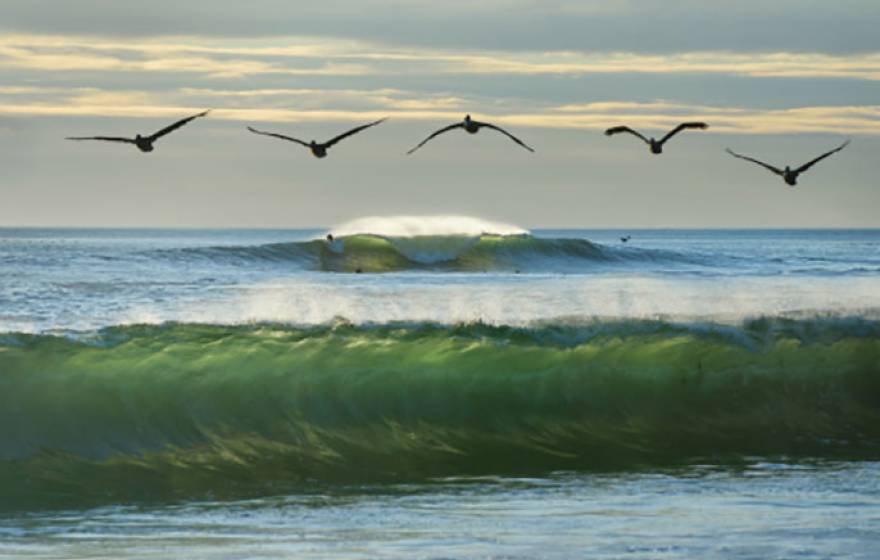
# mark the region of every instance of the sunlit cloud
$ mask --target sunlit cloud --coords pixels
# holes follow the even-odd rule
[[[468,98],[394,89],[363,90],[351,89],[286,89],[212,90],[204,88],[184,88],[166,92],[106,91],[95,88],[0,88],[0,116],[71,116],[172,117],[212,107],[212,119],[245,122],[275,122],[284,123],[334,121],[359,122],[388,116],[405,121],[455,121],[479,102]],[[625,123],[648,130],[664,130],[684,120],[704,120],[710,123],[712,131],[736,134],[827,133],[880,135],[880,105],[850,106],[816,106],[769,109],[692,105],[658,99],[653,102],[608,101],[580,104],[529,106],[525,103],[493,107],[491,112],[480,116],[504,124],[555,129],[601,130],[616,124]],[[22,93],[38,97],[40,102],[22,102]]]
[[[755,77],[802,78],[840,78],[880,81],[880,53],[867,53],[848,56],[812,53],[762,53],[702,52],[663,54],[563,51],[499,51],[404,48],[362,41],[336,39],[292,38],[277,39],[273,45],[230,38],[221,43],[209,38],[195,37],[158,40],[143,39],[124,42],[86,37],[11,35],[0,38],[0,67],[46,71],[163,72],[192,74],[218,78],[239,78],[266,74],[316,76],[397,75],[406,74],[429,75],[467,74],[486,75],[535,75],[634,74],[720,74]]]

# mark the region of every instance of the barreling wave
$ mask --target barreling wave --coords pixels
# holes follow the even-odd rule
[[[499,235],[490,234],[399,237],[389,237],[373,234],[360,234],[347,237],[337,237],[333,241],[315,240],[244,247],[214,247],[177,250],[172,254],[190,257],[228,260],[243,264],[282,262],[304,269],[331,272],[394,272],[415,270],[476,272],[485,271],[573,271],[594,269],[599,266],[617,263],[661,265],[703,264],[704,260],[670,251],[629,248],[611,248],[582,239],[540,238],[525,234]]]
[[[438,476],[531,473],[562,469],[610,469],[762,455],[880,459],[880,322],[861,319],[822,318],[791,320],[766,318],[734,327],[709,324],[676,325],[659,321],[602,322],[517,328],[482,325],[395,324],[356,326],[345,323],[309,328],[270,325],[230,326],[183,324],[113,327],[94,333],[63,336],[0,334],[0,508],[79,506],[119,501],[266,495],[314,484],[414,480]]]
[[[180,249],[160,252],[173,258],[204,258],[238,262],[243,265],[258,263],[286,263],[303,269],[331,272],[395,272],[413,270],[457,271],[469,272],[490,271],[539,271],[582,270],[616,262],[663,264],[703,264],[705,260],[693,255],[687,256],[671,251],[607,247],[582,239],[548,238],[534,237],[524,228],[463,216],[393,216],[361,218],[333,228],[329,240],[317,239],[301,242],[277,243],[255,246],[227,246]]]

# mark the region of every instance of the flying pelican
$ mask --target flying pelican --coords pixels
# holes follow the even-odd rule
[[[492,124],[472,120],[468,113],[462,122],[456,123],[437,130],[416,146],[407,152],[408,155],[413,153],[426,143],[435,137],[445,132],[458,128],[462,128],[471,134],[476,134],[483,126],[497,131],[507,136],[512,140],[530,152],[534,152],[533,149],[511,134],[499,127]]]
[[[182,119],[160,130],[149,136],[142,136],[138,134],[133,138],[100,136],[86,137],[67,137],[68,140],[95,140],[119,142],[135,144],[140,151],[145,152],[149,152],[153,151],[153,143],[160,138],[181,127],[193,120],[208,114],[209,109],[195,115]]]
[[[653,137],[649,139],[638,132],[626,126],[618,126],[610,128],[605,131],[605,135],[608,136],[624,132],[629,133],[636,136],[649,145],[651,153],[660,155],[663,151],[663,145],[672,137],[683,130],[692,128],[699,129],[705,129],[709,126],[703,122],[686,122],[679,125],[668,133],[658,141]]]
[[[627,235],[625,236],[621,236],[620,239],[621,242],[626,243],[631,239],[631,235]]]
[[[790,166],[786,166],[784,170],[773,166],[752,158],[738,154],[729,149],[725,150],[734,157],[755,163],[782,177],[787,184],[793,187],[797,184],[798,176],[820,161],[841,150],[849,144],[851,140],[846,140],[842,145],[828,152],[823,154],[795,169],[791,169]]]
[[[314,140],[307,142],[287,136],[279,134],[261,131],[250,127],[246,127],[253,133],[277,138],[297,143],[309,148],[314,156],[321,159],[327,155],[327,150],[338,142],[347,137],[373,126],[378,125],[388,117],[370,123],[356,127],[323,143],[319,143]]]

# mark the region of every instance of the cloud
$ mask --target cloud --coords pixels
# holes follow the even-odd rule
[[[291,2],[287,0],[251,0],[243,3],[226,0],[158,0],[136,3],[107,0],[79,0],[70,3],[53,0],[29,0],[25,2],[5,2],[0,29],[8,33],[34,33],[95,36],[112,35],[125,38],[191,35],[259,39],[289,35],[340,37],[412,47],[458,47],[512,51],[545,50],[672,52],[727,50],[743,52],[800,51],[850,53],[876,50],[876,23],[880,14],[880,5],[874,0],[848,0],[840,3],[823,0],[738,0],[734,2],[707,2],[703,0],[511,0],[423,2],[392,0],[334,0],[322,2]]]
[[[468,106],[478,105],[471,99],[441,94],[426,95],[421,92],[396,89],[361,90],[301,89],[214,90],[203,88],[185,88],[168,92],[106,91],[94,88],[0,88],[0,116],[67,116],[174,117],[211,107],[213,119],[243,122],[276,122],[283,123],[332,121],[359,122],[389,116],[397,120],[445,122],[459,120]],[[880,135],[880,105],[850,106],[812,106],[772,109],[694,105],[662,100],[644,103],[621,100],[537,107],[525,103],[494,106],[492,113],[480,115],[501,124],[556,129],[602,130],[614,124],[625,123],[635,127],[658,131],[670,128],[683,120],[704,120],[710,123],[712,131],[736,134],[822,133]],[[6,102],[7,98],[20,96],[24,92],[40,97],[40,102]],[[267,98],[276,98],[276,102],[267,102]]]
[[[403,49],[384,44],[359,41],[304,38],[281,38],[268,45],[232,39],[219,44],[215,39],[196,37],[122,42],[94,37],[11,35],[0,38],[0,68],[63,72],[99,71],[104,72],[183,73],[212,78],[240,78],[264,75],[320,76],[451,75],[578,76],[592,74],[713,74],[756,77],[841,78],[880,82],[880,52],[845,56],[814,53],[773,52],[749,54],[705,51],[674,54],[652,54],[619,52],[446,50],[442,49]]]

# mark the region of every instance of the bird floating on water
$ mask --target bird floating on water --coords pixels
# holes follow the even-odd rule
[[[626,126],[618,126],[610,128],[605,131],[605,136],[611,136],[620,133],[629,133],[639,138],[647,144],[650,148],[651,153],[660,155],[663,151],[663,146],[665,142],[684,129],[707,129],[708,125],[703,122],[686,122],[679,125],[668,133],[658,141],[653,137],[649,139],[640,133]]]
[[[160,138],[181,127],[193,120],[208,114],[211,110],[207,110],[197,114],[178,121],[160,130],[149,136],[142,136],[138,134],[133,138],[103,136],[81,137],[67,137],[66,140],[94,140],[118,142],[135,144],[140,151],[145,152],[149,152],[153,151],[153,143]]]
[[[481,128],[485,127],[499,132],[505,135],[518,144],[530,152],[534,152],[534,150],[519,139],[503,129],[490,123],[482,122],[473,120],[468,113],[462,121],[442,128],[434,132],[423,141],[407,152],[407,154],[411,154],[417,150],[426,143],[438,135],[457,128],[462,128],[470,134],[476,134]]]
[[[325,142],[320,143],[313,140],[308,142],[280,134],[261,131],[247,126],[248,130],[256,134],[265,135],[293,142],[300,144],[305,147],[310,149],[313,155],[318,158],[324,158],[327,154],[327,150],[338,142],[349,136],[353,135],[363,130],[379,124],[387,119],[387,117],[370,123],[356,127]]]
[[[739,154],[727,148],[728,153],[737,158],[746,160],[757,164],[782,177],[787,184],[793,187],[797,184],[798,176],[809,169],[818,162],[843,149],[851,142],[847,139],[842,145],[821,155],[797,168],[792,170],[789,165],[782,169],[778,168],[750,157]]]

